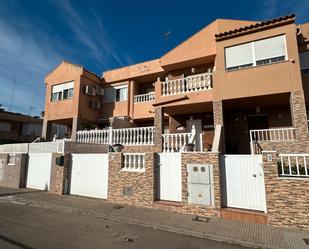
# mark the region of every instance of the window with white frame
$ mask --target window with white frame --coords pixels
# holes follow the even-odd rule
[[[73,97],[74,85],[74,81],[70,82],[69,82],[52,86],[52,94],[51,99],[53,102],[66,99],[70,99]]]
[[[300,62],[301,70],[302,74],[309,74],[309,51],[301,53],[300,54]]]
[[[281,61],[287,60],[287,56],[285,35],[277,36],[260,40],[247,43],[225,48],[225,56],[226,70],[232,70],[261,65],[269,64]]]
[[[117,87],[115,88],[116,92],[116,102],[121,101],[126,101],[128,98],[128,87],[126,86],[122,86],[118,88]]]

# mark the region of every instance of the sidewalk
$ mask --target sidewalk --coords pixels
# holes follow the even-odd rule
[[[101,218],[163,230],[211,240],[222,241],[235,244],[257,248],[278,248],[309,249],[309,245],[306,245],[303,239],[309,237],[309,233],[288,229],[275,228],[267,225],[253,224],[246,223],[221,219],[212,219],[200,221],[192,221],[192,216],[164,211],[151,209],[141,208],[123,205],[114,205],[103,200],[80,197],[67,195],[61,196],[39,191],[27,189],[10,189],[0,187],[0,202],[9,202],[13,204],[49,209],[61,212],[88,215]]]

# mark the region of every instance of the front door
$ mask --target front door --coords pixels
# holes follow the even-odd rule
[[[191,120],[187,120],[186,123],[186,128],[187,132],[191,132],[193,125],[195,125],[196,133],[194,142],[195,144],[195,149],[196,151],[200,151],[201,147],[201,142],[200,135],[202,132],[202,123],[201,119],[195,119]]]

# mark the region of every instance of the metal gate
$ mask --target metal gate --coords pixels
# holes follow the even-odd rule
[[[214,196],[213,173],[213,166],[209,164],[187,164],[188,182],[188,203],[196,204],[201,205],[214,205]]]
[[[182,187],[181,180],[182,182],[181,159],[181,153],[159,153],[158,158],[157,177],[158,175],[157,187],[158,191],[157,195],[158,199],[163,200],[179,202],[183,201],[182,200]]]
[[[266,200],[265,193],[264,176],[262,160],[262,155],[224,155],[222,162],[224,175],[225,195],[226,204],[228,207],[232,207],[245,209],[249,209],[261,211],[266,211]]]
[[[50,190],[51,164],[52,166],[52,153],[29,153],[28,169],[27,180],[27,187],[30,188],[42,190],[46,190],[46,191]]]
[[[109,161],[108,154],[72,154],[72,168],[71,172],[70,193],[76,195],[91,197],[107,199],[108,189],[108,163]]]

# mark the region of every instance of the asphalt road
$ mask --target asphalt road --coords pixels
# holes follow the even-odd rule
[[[18,248],[25,249],[34,249],[45,248],[52,249],[65,248],[84,249],[88,248],[113,249],[122,249],[138,248],[153,249],[157,248],[162,249],[184,249],[188,248],[199,249],[234,249],[242,247],[227,244],[218,242],[205,240],[177,234],[116,222],[106,220],[85,215],[69,214],[43,209],[2,202],[0,205],[0,249],[14,249]]]

